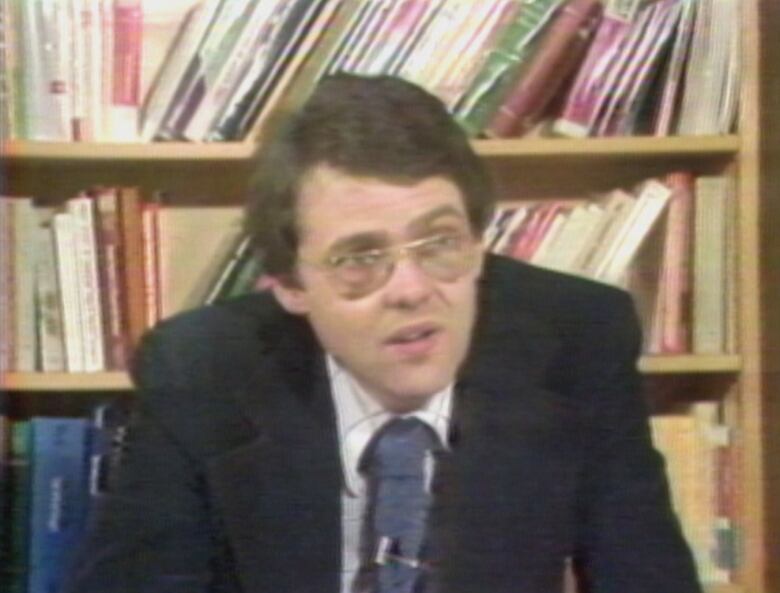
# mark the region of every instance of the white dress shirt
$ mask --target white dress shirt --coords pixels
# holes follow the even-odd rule
[[[327,365],[336,413],[343,473],[342,506],[342,568],[341,593],[353,593],[353,582],[360,567],[360,536],[367,506],[366,482],[357,469],[362,454],[375,432],[396,415],[386,410],[360,386],[356,380],[328,354]],[[414,416],[427,423],[438,435],[442,443],[446,448],[452,405],[452,384],[430,398],[423,408],[402,416]],[[426,472],[426,479],[430,484],[433,474],[433,460],[431,456]]]

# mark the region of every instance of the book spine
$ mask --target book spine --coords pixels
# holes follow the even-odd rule
[[[58,591],[62,584],[64,572],[82,531],[86,506],[86,477],[87,423],[86,419],[44,418],[32,418],[32,461],[28,588],[30,592]]]
[[[14,295],[13,299],[14,333],[14,350],[13,367],[15,371],[34,371],[37,348],[35,310],[35,284],[34,271],[36,256],[36,220],[32,199],[17,197],[10,201],[13,214],[13,243],[12,252],[13,256],[12,273]]]
[[[123,302],[127,320],[126,350],[131,353],[133,345],[137,344],[146,329],[146,299],[143,257],[143,250],[141,212],[141,202],[137,188],[120,188],[119,211],[121,235],[121,283]]]
[[[271,34],[289,6],[284,3],[262,2],[254,5],[247,18],[249,23],[237,34],[238,38],[223,58],[191,118],[182,129],[181,134],[183,138],[193,141],[200,141],[204,139],[211,123],[218,118],[230,94],[253,63],[263,63],[267,61]]]
[[[11,455],[9,463],[9,472],[10,512],[8,516],[11,531],[7,559],[0,567],[5,585],[10,593],[27,593],[28,558],[29,554],[27,544],[29,538],[31,487],[30,481],[31,473],[30,451],[31,447],[31,426],[29,421],[14,421],[11,426]]]
[[[208,0],[202,4],[197,5],[187,14],[180,33],[174,41],[173,48],[165,60],[146,100],[141,117],[141,139],[147,143],[154,138],[160,126],[175,100],[176,95],[183,83],[185,73],[192,57],[197,51],[220,5],[223,0]]]
[[[686,313],[690,305],[690,257],[693,203],[694,179],[692,174],[685,172],[678,172],[667,175],[664,182],[674,190],[668,213],[666,237],[664,243],[662,285],[665,289],[665,296],[661,313],[663,320],[661,335],[661,351],[668,353],[683,353],[690,349],[689,321]]]
[[[96,198],[98,233],[98,249],[102,307],[105,331],[104,338],[106,343],[107,363],[108,368],[119,370],[127,368],[128,357],[126,339],[127,326],[121,295],[121,241],[119,223],[118,191],[114,188],[105,188],[98,191]]]
[[[54,215],[53,221],[56,246],[58,282],[60,289],[62,304],[67,368],[68,372],[81,372],[85,371],[84,354],[84,341],[82,335],[83,326],[79,304],[78,276],[77,272],[74,217],[68,213],[59,213]]]
[[[561,4],[561,0],[542,0],[533,2],[525,2],[513,22],[502,36],[496,48],[491,52],[482,69],[456,109],[455,116],[457,120],[469,134],[475,135],[482,131],[486,124],[503,101],[510,88],[523,72],[541,34]]]
[[[538,121],[545,108],[579,64],[601,15],[601,5],[599,0],[572,0],[561,9],[545,35],[538,50],[530,62],[527,71],[513,88],[490,122],[486,131],[488,136],[504,137],[525,132]]]
[[[32,140],[71,141],[71,107],[72,81],[70,76],[71,46],[66,3],[59,0],[21,0],[21,28],[24,94],[26,104],[25,123],[27,138]]]
[[[0,200],[0,334],[3,338],[0,342],[0,372],[8,372],[13,370],[14,360],[14,326],[15,322],[14,307],[13,247],[13,214],[11,202],[13,198],[2,196]]]
[[[561,115],[554,124],[554,131],[562,135],[576,137],[584,137],[589,135],[596,116],[598,99],[606,86],[605,81],[614,65],[615,58],[620,52],[641,4],[639,0],[630,0],[626,2],[615,0],[606,4],[605,11],[583,63],[565,101]]]
[[[35,271],[36,281],[36,303],[40,361],[38,368],[44,372],[63,372],[67,370],[60,290],[57,282],[55,241],[52,229],[47,226],[37,228],[38,254]]]
[[[142,204],[142,229],[144,293],[145,299],[146,327],[153,327],[159,319],[160,306],[159,301],[159,231],[158,226],[159,204],[152,202]]]
[[[105,345],[103,335],[103,323],[101,305],[96,236],[96,226],[93,200],[86,196],[70,199],[67,204],[67,209],[73,216],[75,227],[74,237],[76,248],[76,270],[78,278],[79,302],[81,309],[81,321],[83,325],[84,371],[92,372],[105,370]]]
[[[111,111],[111,138],[117,141],[135,141],[138,137],[140,103],[141,99],[141,74],[143,13],[141,0],[115,0],[113,19],[114,28],[113,51],[113,81]]]

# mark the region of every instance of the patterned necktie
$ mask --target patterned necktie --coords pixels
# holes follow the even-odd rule
[[[376,566],[374,592],[379,593],[412,593],[424,569],[419,561],[424,539],[431,496],[426,487],[426,457],[440,445],[437,435],[429,426],[417,418],[394,418],[380,429],[364,453],[359,469],[367,476],[369,487],[369,543],[372,561]]]

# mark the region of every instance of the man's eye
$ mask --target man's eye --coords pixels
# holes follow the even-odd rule
[[[459,235],[455,234],[444,234],[435,236],[424,242],[421,246],[422,249],[427,251],[434,250],[447,250],[460,248],[463,242],[463,238]]]
[[[347,268],[355,268],[370,267],[376,265],[383,257],[383,252],[379,250],[373,250],[371,251],[338,255],[331,258],[330,262],[332,267],[344,269]]]

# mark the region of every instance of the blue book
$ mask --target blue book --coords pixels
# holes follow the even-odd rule
[[[83,529],[87,498],[87,461],[89,422],[85,419],[36,417],[31,420],[32,456],[28,584],[28,593],[56,593],[60,590],[64,574]]]

